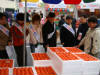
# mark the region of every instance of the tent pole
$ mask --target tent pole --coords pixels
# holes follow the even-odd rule
[[[25,67],[26,63],[26,57],[25,59],[26,55],[26,23],[27,11],[27,0],[25,0],[25,9],[24,14],[25,12],[24,19],[24,46],[23,50],[24,48],[23,53],[23,64]]]
[[[77,5],[74,5],[74,16],[77,21],[78,18],[78,14]]]

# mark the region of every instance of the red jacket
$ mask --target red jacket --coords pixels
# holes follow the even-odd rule
[[[13,45],[16,46],[20,46],[24,45],[24,35],[16,26],[12,26],[10,31],[11,31],[13,41]]]

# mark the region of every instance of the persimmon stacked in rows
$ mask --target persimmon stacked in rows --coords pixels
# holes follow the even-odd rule
[[[69,53],[65,52],[67,53],[55,53],[63,60],[79,60],[78,57],[73,54]]]
[[[33,53],[32,55],[35,61],[36,60],[49,60],[50,59],[46,53]]]
[[[85,61],[98,61],[98,59],[88,54],[84,53],[85,54],[76,54],[76,55]]]
[[[0,68],[0,75],[9,75],[9,69],[5,68],[7,69],[2,68],[1,70]]]
[[[37,75],[56,75],[56,73],[52,68],[51,66],[47,67],[35,67],[36,71],[37,71]]]
[[[13,60],[7,59],[9,60],[6,59],[4,60],[0,60],[0,68],[12,68],[13,66]]]
[[[13,75],[34,75],[34,73],[32,69],[33,68],[14,68],[13,71]]]

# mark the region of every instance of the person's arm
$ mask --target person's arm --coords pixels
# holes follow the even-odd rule
[[[86,39],[86,37],[87,37],[90,30],[88,30],[85,36],[81,41],[77,47],[79,47],[83,45],[84,45],[84,43]]]
[[[83,45],[84,45],[84,44],[86,37],[84,37],[79,44],[80,45],[77,45],[78,48]]]
[[[46,27],[43,27],[42,30],[43,41],[44,45],[48,45],[48,33]]]
[[[64,38],[65,33],[64,35],[65,31],[63,27],[60,29],[60,36],[61,44],[64,45],[64,42],[65,40],[64,41],[65,37]]]
[[[8,45],[12,45],[12,35],[11,30],[9,30],[9,34]]]
[[[92,53],[95,54],[99,52],[100,52],[100,30],[96,32],[95,35],[94,37],[93,35],[93,44]]]
[[[42,33],[42,29],[39,30],[41,30],[40,33],[40,43],[43,43],[43,38]]]
[[[29,39],[32,44],[37,44],[37,41],[34,35],[33,34],[32,30],[29,28],[28,28],[30,39]]]

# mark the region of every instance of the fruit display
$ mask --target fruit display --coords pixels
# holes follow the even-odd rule
[[[32,55],[35,61],[36,60],[49,60],[50,59],[46,53],[32,53]]]
[[[88,54],[84,53],[85,54],[76,54],[76,55],[85,61],[98,61],[98,59]]]
[[[7,69],[1,68],[0,71],[0,75],[9,75],[9,69],[5,68]]]
[[[66,49],[70,52],[73,53],[78,53],[83,52],[83,51],[75,47],[63,47]]]
[[[79,60],[79,58],[74,55],[70,53],[66,53],[68,52],[64,53],[55,53],[63,60]]]
[[[62,53],[66,52],[65,49],[64,49],[61,47],[49,47],[50,50],[56,53]]]
[[[4,60],[0,60],[0,68],[12,68],[13,66],[13,60],[7,59],[2,59]]]
[[[22,68],[14,68],[13,71],[13,75],[34,75],[34,73],[32,69],[33,68],[28,67],[30,68],[26,67],[28,68],[20,67]]]
[[[51,66],[47,67],[35,67],[37,74],[38,75],[56,75],[56,73]]]

